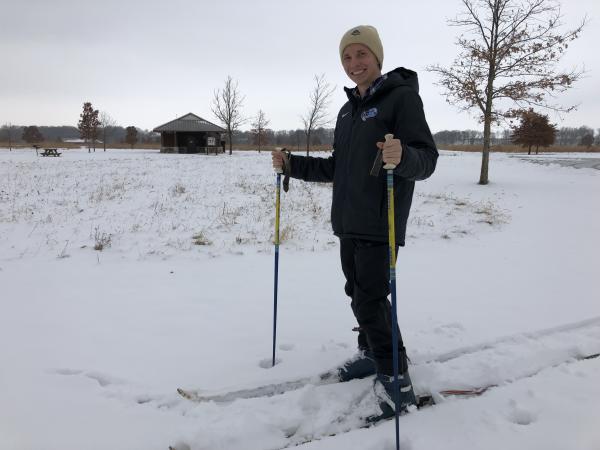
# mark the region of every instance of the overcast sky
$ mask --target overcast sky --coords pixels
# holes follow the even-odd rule
[[[262,108],[274,129],[301,128],[300,116],[306,109],[315,74],[324,73],[328,81],[337,87],[330,108],[332,119],[346,99],[342,87],[352,85],[342,70],[338,50],[339,40],[346,30],[358,24],[370,24],[378,28],[385,52],[383,72],[402,66],[418,71],[427,120],[432,130],[480,128],[475,118],[447,104],[433,74],[424,71],[432,63],[450,64],[457,52],[454,42],[459,30],[447,26],[446,19],[454,17],[461,7],[460,0],[389,1],[372,4],[365,1],[287,0],[134,1],[128,0],[1,0],[0,43],[0,125],[9,122],[20,125],[76,125],[84,101],[91,101],[95,108],[107,112],[122,126],[134,125],[148,130],[191,111],[215,123],[210,107],[214,89],[221,88],[228,74],[238,81],[240,91],[245,95],[244,114],[252,117]],[[565,26],[574,28],[587,13],[589,22],[581,37],[572,43],[561,64],[565,68],[584,65],[588,75],[559,100],[563,105],[580,104],[578,110],[564,117],[550,116],[560,126],[600,126],[600,0],[566,0],[561,3]]]

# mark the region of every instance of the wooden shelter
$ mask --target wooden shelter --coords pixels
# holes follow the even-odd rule
[[[224,151],[224,139],[223,134],[226,130],[192,113],[189,113],[181,117],[154,128],[153,131],[161,134],[161,153],[219,153]]]

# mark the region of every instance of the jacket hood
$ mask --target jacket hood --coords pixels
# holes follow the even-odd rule
[[[392,88],[393,87],[403,85],[411,87],[418,94],[419,90],[418,76],[416,72],[409,69],[403,67],[399,67],[387,73],[389,84],[393,84]]]
[[[381,85],[372,95],[373,97],[400,86],[407,86],[413,89],[417,94],[419,91],[418,77],[415,71],[403,67],[399,67],[383,75],[384,79]],[[355,87],[352,88],[344,87],[345,92],[350,100],[354,100],[354,94],[353,94]]]

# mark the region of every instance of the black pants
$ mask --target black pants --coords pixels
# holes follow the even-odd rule
[[[387,243],[349,238],[340,238],[340,252],[342,268],[346,279],[345,292],[351,299],[351,306],[360,328],[358,343],[360,349],[370,349],[373,353],[378,372],[388,375],[393,375],[392,330],[392,322],[391,305],[387,298],[389,294],[389,248]],[[399,373],[404,373],[407,369],[406,352],[398,329]]]

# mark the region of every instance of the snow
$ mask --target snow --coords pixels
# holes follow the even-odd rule
[[[291,181],[290,193],[282,194],[283,243],[281,247],[277,365],[270,369],[273,288],[274,179],[268,153],[234,152],[234,156],[168,155],[146,150],[112,150],[90,154],[85,150],[66,150],[60,158],[38,158],[33,149],[0,152],[0,450],[167,449],[169,445],[196,450],[265,450],[285,448],[382,450],[394,448],[394,422],[352,431],[363,413],[375,408],[370,379],[323,386],[309,385],[277,396],[196,404],[178,396],[176,387],[224,392],[310,377],[334,367],[355,353],[354,321],[343,288],[336,238],[331,235],[329,219],[330,185]],[[477,186],[480,155],[442,152],[435,175],[417,185],[405,249],[400,249],[397,266],[400,327],[413,364],[411,373],[418,392],[498,384],[477,399],[439,398],[437,407],[414,411],[399,420],[402,450],[486,448],[599,450],[600,359],[577,361],[580,356],[600,352],[600,307],[598,289],[600,211],[597,207],[600,175],[596,169],[567,167],[564,160],[591,158],[589,154],[531,156],[492,154],[489,186]]]

